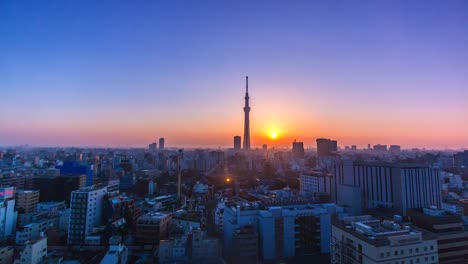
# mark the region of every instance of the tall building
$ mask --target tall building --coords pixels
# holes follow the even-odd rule
[[[362,263],[374,264],[375,263],[405,263],[409,264],[424,263],[438,263],[438,252],[436,239],[421,230],[415,229],[401,225],[393,221],[375,219],[368,215],[360,216],[346,217],[342,220],[334,220],[332,227],[332,242],[331,263],[341,264]]]
[[[339,191],[339,186],[352,186],[357,187],[361,190],[362,204],[365,209],[381,207],[394,209],[401,214],[406,215],[407,209],[428,207],[433,206],[441,207],[441,190],[439,178],[439,169],[425,165],[376,162],[363,162],[359,161],[343,160],[334,173],[332,191],[332,197],[336,200],[340,200],[340,196],[344,197],[348,196],[345,192]]]
[[[338,150],[337,141],[335,140],[328,139],[322,138],[320,138],[316,140],[317,146],[317,153],[319,157],[329,156],[332,155],[336,154]]]
[[[261,260],[270,261],[277,259],[298,256],[306,254],[330,253],[331,222],[331,216],[338,212],[342,212],[342,208],[337,207],[333,204],[313,204],[299,205],[295,204],[279,206],[263,206],[257,203],[230,203],[226,202],[224,209],[223,220],[224,245],[225,255],[235,259],[237,253],[235,238],[238,234],[237,230],[241,230],[245,226],[254,226],[258,239],[258,255]],[[255,233],[249,232],[249,239]],[[250,247],[246,248],[240,247],[248,252]],[[246,257],[251,255],[246,253]]]
[[[245,102],[244,111],[245,115],[244,122],[244,134],[243,149],[246,150],[250,150],[250,128],[249,117],[250,109],[251,109],[249,105],[248,85],[248,76],[246,76],[246,87]]]
[[[304,156],[304,147],[303,142],[297,142],[295,139],[292,145],[292,153],[294,158],[303,158]]]
[[[267,152],[268,148],[267,144],[263,144],[262,146],[262,150],[263,152]]]
[[[158,143],[154,142],[150,144],[149,143],[148,147],[150,151],[155,151],[157,148],[157,144]]]
[[[164,138],[160,138],[159,141],[159,149],[162,150],[165,148],[165,139]]]
[[[100,185],[95,185],[71,192],[69,229],[68,234],[68,245],[79,245],[83,244],[86,237],[91,234],[94,227],[101,225],[102,219],[103,201],[106,194],[118,193],[119,184],[106,185],[108,186]]]
[[[15,232],[16,228],[17,216],[17,212],[15,209],[15,187],[2,187],[0,190],[0,241],[11,235]]]
[[[39,201],[39,190],[17,190],[16,193],[16,208],[18,209],[19,213],[29,213],[35,211],[37,205]]]
[[[234,149],[238,150],[241,149],[241,136],[234,136]]]

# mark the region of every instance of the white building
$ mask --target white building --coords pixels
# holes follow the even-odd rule
[[[309,197],[313,196],[316,193],[324,193],[331,194],[332,180],[332,176],[319,172],[311,172],[313,173],[302,174],[300,177],[300,193],[302,196]]]
[[[106,186],[92,186],[71,192],[70,209],[70,216],[68,234],[68,245],[79,245],[83,243],[86,237],[92,233],[93,228],[101,224],[103,200],[105,195],[108,193],[118,192],[118,183]]]
[[[438,263],[438,255],[437,240],[433,237],[429,236],[421,231],[402,226],[395,222],[384,220],[385,221],[377,220],[368,215],[362,216],[345,217],[343,220],[334,220],[332,227],[332,242],[331,263],[362,263],[366,264],[381,263],[389,264],[400,263],[412,264],[421,263]]]
[[[38,240],[29,242],[20,253],[19,257],[20,258],[15,260],[14,264],[36,264],[41,263],[41,261],[45,260],[45,259],[47,255],[47,239],[45,236],[41,236]]]

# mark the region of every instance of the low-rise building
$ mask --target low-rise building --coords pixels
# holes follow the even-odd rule
[[[468,232],[464,230],[464,224],[461,216],[441,209],[433,208],[426,208],[422,209],[413,209],[408,211],[409,216],[414,224],[432,234],[436,237],[438,247],[439,263],[444,264],[455,264],[468,263]]]
[[[47,239],[48,238],[43,235],[41,235],[41,236],[38,240],[29,242],[25,245],[22,248],[19,255],[19,259],[16,259],[14,263],[17,264],[37,264],[46,259],[47,253]]]
[[[163,213],[159,212],[153,212],[145,214],[139,217],[136,224],[136,242],[141,245],[158,245],[160,240],[167,238],[168,232],[168,226],[172,218],[172,214]]]

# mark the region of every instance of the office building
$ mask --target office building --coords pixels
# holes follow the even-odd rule
[[[342,192],[337,192],[339,185],[355,186],[361,188],[363,208],[365,209],[381,207],[394,209],[400,214],[406,215],[407,209],[414,208],[420,208],[434,206],[441,207],[441,192],[438,169],[427,165],[374,162],[365,162],[346,160],[342,160],[334,171],[332,197],[335,201],[339,199],[338,195],[347,195]]]
[[[154,142],[148,145],[149,151],[156,151],[157,149],[157,144],[158,143]]]
[[[303,142],[297,142],[295,139],[294,142],[292,144],[292,154],[294,158],[303,158],[304,156],[304,147]]]
[[[337,153],[338,149],[337,141],[335,140],[328,139],[322,138],[320,138],[316,140],[317,146],[317,153],[318,157],[324,157],[334,155]]]
[[[464,230],[463,220],[461,216],[436,208],[425,208],[421,209],[412,209],[408,210],[408,216],[410,216],[412,223],[428,232],[435,237],[437,241],[438,255],[440,264],[459,264],[468,263],[468,232]]]
[[[16,199],[16,206],[19,213],[29,213],[35,211],[37,205],[39,201],[39,190],[17,190],[15,195]]]
[[[234,263],[244,263],[248,264],[251,263],[253,264],[258,263],[258,257],[259,247],[258,243],[259,237],[255,226],[249,225],[245,225],[235,230],[233,234],[232,243],[232,247],[233,253],[230,260]]]
[[[160,138],[159,141],[159,148],[160,150],[164,150],[165,148],[165,139],[164,138]]]
[[[362,263],[370,264],[377,263],[399,263],[413,264],[420,263],[438,263],[438,256],[437,241],[430,235],[420,230],[401,225],[393,221],[375,219],[370,216],[367,215],[363,216],[358,216],[346,217],[341,220],[334,219],[332,227],[332,242],[331,263],[341,264]]]
[[[245,150],[250,150],[250,127],[249,114],[251,109],[249,105],[248,85],[248,76],[246,76],[246,88],[245,101],[245,105],[243,109],[244,111],[244,129],[243,148]]]
[[[15,208],[15,187],[0,187],[0,241],[4,240],[7,237],[13,235],[16,229],[17,216],[17,212]]]
[[[311,171],[313,172],[304,173],[300,175],[300,195],[307,197],[311,197],[317,193],[322,193],[331,194],[332,182],[332,175],[327,173],[319,172],[315,172]]]
[[[248,236],[253,239],[256,231],[258,238],[258,259],[266,261],[271,261],[276,259],[292,257],[304,254],[318,254],[330,252],[331,220],[331,216],[337,213],[342,213],[343,209],[338,207],[333,204],[310,204],[300,205],[266,206],[256,203],[225,203],[223,221],[224,245],[225,255],[232,259],[239,253],[235,249],[234,238],[238,229],[243,235],[242,228],[246,226],[254,226],[255,232],[248,232]]]
[[[387,151],[387,145],[386,145],[376,144],[378,145],[374,145],[373,148],[374,151],[383,152]]]
[[[241,136],[234,136],[234,149],[239,150],[241,149]]]
[[[389,151],[393,153],[397,153],[401,152],[401,147],[398,145],[390,145],[389,150]]]
[[[103,201],[106,194],[118,193],[118,184],[113,184],[109,185],[95,185],[71,192],[70,211],[70,218],[68,236],[68,245],[80,245],[84,243],[85,237],[91,234],[94,227],[102,224]]]
[[[262,150],[263,152],[267,152],[268,151],[268,147],[267,144],[263,144],[262,146]]]
[[[152,245],[150,246],[159,245],[159,240],[167,238],[168,234],[168,226],[172,218],[172,214],[168,214],[159,212],[150,212],[139,217],[136,224],[136,243],[142,245]]]

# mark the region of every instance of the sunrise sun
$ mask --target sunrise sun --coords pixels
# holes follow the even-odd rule
[[[271,131],[270,134],[270,138],[272,139],[276,139],[277,137],[278,136],[276,131]]]

